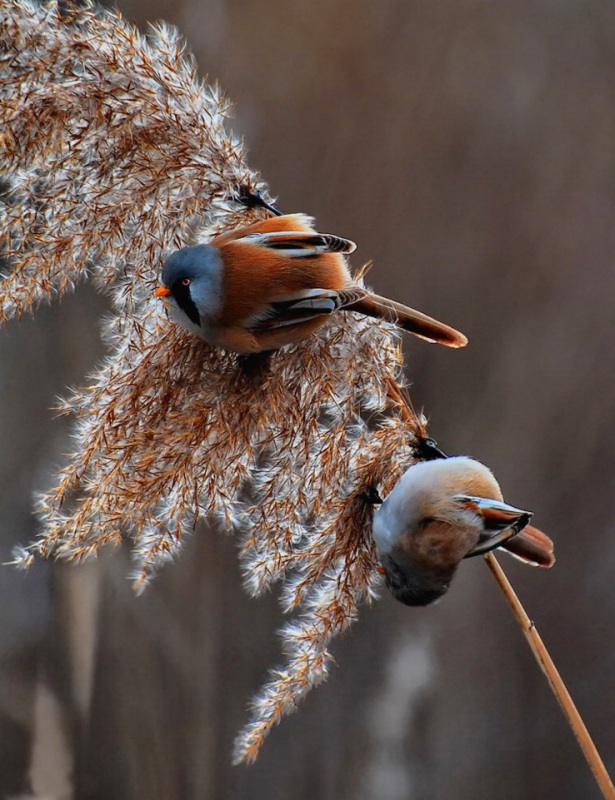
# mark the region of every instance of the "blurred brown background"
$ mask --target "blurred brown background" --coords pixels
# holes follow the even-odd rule
[[[399,0],[156,0],[122,0],[121,10],[140,24],[161,18],[179,26],[197,57],[201,74],[217,79],[236,103],[235,129],[248,139],[251,166],[261,170],[283,210],[312,212],[321,227],[359,241],[361,259],[374,259],[372,285],[462,329],[471,338],[468,349],[456,353],[408,339],[406,349],[414,401],[430,413],[432,433],[446,452],[472,454],[493,468],[509,501],[536,511],[535,522],[556,538],[558,564],[550,574],[528,569],[504,556],[500,559],[547,643],[610,770],[615,774],[615,461],[612,455],[615,321],[615,6],[608,0],[512,0],[506,3]],[[575,800],[601,797],[576,744],[487,568],[478,559],[464,564],[448,596],[430,609],[407,609],[385,595],[333,649],[338,663],[329,680],[270,736],[255,767],[230,767],[231,740],[246,718],[246,702],[280,658],[275,632],[281,621],[275,595],[253,602],[241,590],[233,541],[204,533],[187,544],[182,558],[137,599],[128,585],[129,555],[120,553],[85,568],[39,564],[25,577],[5,567],[0,578],[0,796],[100,800],[215,799],[426,800]],[[12,323],[0,338],[1,561],[9,561],[11,545],[35,536],[31,494],[46,484],[67,443],[67,426],[48,410],[67,384],[80,383],[102,354],[96,322],[102,301],[83,290],[57,308],[40,310],[35,322]]]

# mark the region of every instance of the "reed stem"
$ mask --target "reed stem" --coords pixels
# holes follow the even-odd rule
[[[533,622],[528,616],[513,588],[493,554],[489,553],[484,558],[495,579],[499,585],[521,628],[535,657],[562,709],[599,786],[605,800],[615,800],[615,789],[603,762],[571,697]]]

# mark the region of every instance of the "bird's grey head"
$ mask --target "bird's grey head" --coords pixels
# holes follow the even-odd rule
[[[219,316],[222,308],[222,299],[223,263],[218,249],[210,245],[201,244],[183,248],[175,252],[166,260],[162,272],[162,282],[170,290],[174,303],[181,313],[175,315],[176,321],[189,330],[194,331],[206,336],[207,328],[213,325]]]

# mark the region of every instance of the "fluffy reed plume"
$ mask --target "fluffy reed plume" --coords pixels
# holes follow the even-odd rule
[[[40,499],[41,537],[22,552],[20,561],[27,566],[36,554],[79,560],[127,536],[134,542],[137,586],[179,549],[184,535],[201,519],[238,532],[247,590],[255,596],[280,580],[284,609],[295,617],[281,632],[287,659],[254,702],[253,719],[237,742],[236,760],[254,759],[268,730],[327,674],[329,642],[355,619],[359,602],[370,599],[380,580],[370,534],[371,511],[363,492],[374,485],[387,491],[410,462],[425,421],[403,419],[399,385],[401,358],[397,336],[387,325],[353,315],[339,316],[308,342],[275,355],[266,369],[254,376],[242,369],[238,357],[214,350],[168,321],[152,292],[168,251],[256,217],[232,199],[239,189],[258,191],[258,178],[246,166],[240,144],[224,128],[229,105],[216,89],[199,83],[174,30],[158,26],[146,39],[116,14],[91,6],[4,0],[0,7],[1,161],[9,188],[0,204],[3,256],[8,267],[0,288],[0,316],[4,321],[57,297],[88,277],[113,299],[114,314],[104,330],[110,355],[85,388],[74,392],[62,407],[76,418],[74,452],[53,489]]]

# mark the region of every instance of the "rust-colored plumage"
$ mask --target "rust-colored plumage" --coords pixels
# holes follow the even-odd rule
[[[335,235],[318,233],[313,227],[311,218],[299,213],[275,217],[218,235],[206,245],[198,245],[172,254],[165,264],[162,275],[164,284],[155,291],[158,296],[169,297],[181,313],[175,315],[176,319],[214,345],[242,353],[270,351],[301,341],[324,325],[329,315],[341,311],[352,311],[392,323],[421,338],[453,347],[462,347],[468,342],[465,336],[449,326],[406,306],[374,294],[353,280],[344,256],[354,251],[355,243]]]

